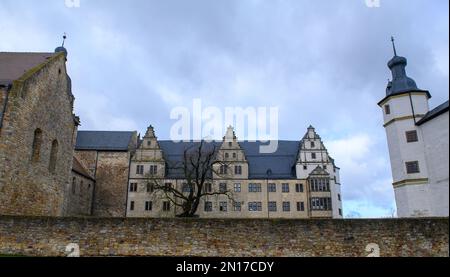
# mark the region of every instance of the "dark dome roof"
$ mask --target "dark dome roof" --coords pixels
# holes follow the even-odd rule
[[[65,48],[61,46],[59,48],[58,46],[55,50],[55,54],[56,53],[62,52],[65,53],[66,57],[68,53],[66,48]]]
[[[392,81],[389,82],[387,86],[386,93],[388,96],[391,95],[404,92],[419,90],[416,83],[412,78],[408,77],[406,73],[407,59],[404,57],[399,56],[395,56],[388,62],[388,66],[392,73]]]
[[[407,59],[403,57],[399,56],[394,56],[388,63],[388,67],[391,69],[395,66],[400,64],[406,66],[407,64]]]

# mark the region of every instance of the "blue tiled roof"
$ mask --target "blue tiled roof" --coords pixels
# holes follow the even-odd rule
[[[243,141],[245,142],[239,142],[245,154],[249,164],[249,179],[266,179],[268,169],[272,171],[271,179],[296,179],[294,168],[297,158],[300,142],[296,141],[278,141],[278,148],[276,152],[271,154],[259,154],[260,146],[267,145],[267,143]],[[159,141],[160,146],[164,153],[166,161],[171,164],[179,163],[183,161],[183,156],[184,150],[190,147],[196,147],[194,142],[185,142],[177,143],[170,141]],[[182,178],[182,173],[171,169],[168,173],[168,178]],[[220,147],[222,142],[212,142],[206,145],[208,147]]]
[[[76,144],[75,149],[78,150],[86,150],[109,151],[127,151],[128,149],[134,134],[134,132],[103,131],[78,131]]]

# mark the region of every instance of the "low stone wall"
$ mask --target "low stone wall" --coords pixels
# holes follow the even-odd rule
[[[372,251],[374,256],[379,252],[380,256],[449,256],[449,218],[423,219],[337,220],[270,220],[248,219],[132,219],[68,218],[13,217],[0,217],[0,255],[50,256],[64,256],[68,244],[75,243],[79,246],[81,256],[223,256],[231,257],[252,256],[292,257],[303,256],[368,256]]]

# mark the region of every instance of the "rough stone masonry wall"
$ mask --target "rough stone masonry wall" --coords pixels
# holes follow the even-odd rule
[[[381,256],[449,256],[448,244],[449,224],[448,218],[422,219],[341,220],[267,220],[245,219],[188,219],[120,219],[48,218],[0,217],[0,254],[7,255],[46,256],[64,256],[66,247],[70,243],[79,244],[81,256],[224,256],[230,257],[253,256],[367,256],[366,248],[368,244],[374,243],[378,244]]]
[[[58,216],[64,214],[64,198],[70,175],[73,153],[73,134],[75,126],[72,111],[73,96],[69,90],[65,64],[65,58],[64,54],[58,54],[45,63],[27,72],[21,79],[14,81],[13,87],[9,92],[8,104],[4,116],[3,126],[0,132],[0,214],[9,215],[46,215]],[[42,129],[42,143],[39,161],[32,163],[31,157],[34,133],[37,128]],[[50,152],[52,143],[56,139],[59,143],[55,174],[49,171]]]
[[[130,158],[130,152],[122,151],[124,152],[88,151],[76,151],[75,154],[78,159],[88,168],[95,177],[96,180],[94,196],[93,215],[97,217],[124,217],[126,212],[127,191],[128,183],[128,178]]]
[[[90,216],[92,213],[92,203],[94,190],[95,186],[95,182],[91,179],[84,176],[76,172],[72,171],[70,186],[70,188],[67,194],[67,199],[66,216]]]

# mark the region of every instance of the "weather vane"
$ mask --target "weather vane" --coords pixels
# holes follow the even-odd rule
[[[62,47],[64,47],[65,41],[67,39],[67,35],[65,32],[63,35],[63,40]]]
[[[397,54],[395,44],[395,40],[393,36],[391,36],[392,46],[393,44],[394,55],[397,56]]]

